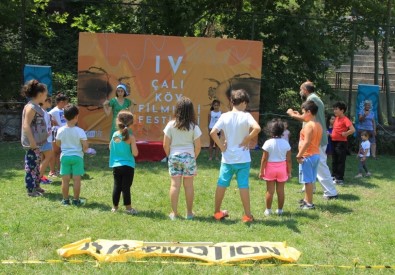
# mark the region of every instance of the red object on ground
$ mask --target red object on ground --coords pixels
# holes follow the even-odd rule
[[[150,162],[163,160],[166,156],[166,155],[163,148],[163,142],[156,141],[142,142],[137,141],[137,147],[139,151],[139,155],[135,158],[136,162],[150,161]]]

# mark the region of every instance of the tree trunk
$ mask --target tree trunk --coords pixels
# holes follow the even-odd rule
[[[377,28],[374,32],[373,40],[374,44],[374,85],[379,85],[379,41],[380,37],[379,36],[378,30]],[[377,109],[378,116],[378,120],[379,124],[383,124],[383,116],[382,112],[380,95],[380,91],[379,90],[378,103],[378,111]]]
[[[351,117],[352,112],[351,111],[352,93],[353,87],[353,81],[354,61],[355,44],[356,36],[356,23],[355,25],[354,20],[353,18],[352,25],[352,37],[350,45],[350,68],[349,83],[348,100],[348,104],[347,108],[348,112],[348,116]]]
[[[21,46],[20,61],[21,71],[20,69],[21,75],[21,79],[20,77],[21,82],[19,83],[24,83],[24,73],[25,57],[26,37],[26,28],[25,24],[26,20],[25,21],[26,11],[26,0],[22,0],[21,5],[21,24],[20,28],[21,32]]]
[[[388,0],[387,3],[387,17],[386,28],[384,36],[385,36],[384,40],[383,57],[383,66],[385,85],[386,104],[387,110],[387,116],[388,124],[392,126],[392,113],[390,103],[390,93],[391,89],[390,84],[388,70],[388,58],[389,44],[391,28],[390,23],[391,25],[391,15],[392,1],[394,0]]]

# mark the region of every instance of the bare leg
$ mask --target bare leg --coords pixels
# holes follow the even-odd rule
[[[250,205],[250,201],[249,188],[239,188],[240,193],[240,197],[243,205],[244,211],[246,216],[251,217]]]
[[[187,210],[187,216],[191,216],[193,215],[193,211],[194,193],[194,189],[193,182],[194,178],[192,177],[184,177],[183,179],[183,183],[185,194]]]
[[[169,193],[171,204],[172,210],[175,216],[179,215],[178,214],[178,209],[177,211],[179,195],[181,183],[181,177],[171,177],[171,185]]]
[[[40,165],[40,175],[43,176],[45,175],[45,171],[49,164],[51,163],[52,159],[52,150],[49,150],[42,153],[43,154],[42,161]]]
[[[215,196],[215,212],[213,213],[216,213],[220,211],[221,205],[225,194],[226,188],[224,187],[217,186]]]
[[[62,191],[63,199],[67,200],[68,198],[69,200],[69,185],[71,177],[70,175],[66,175],[62,176]]]
[[[285,184],[284,182],[277,182],[276,186],[276,190],[278,201],[278,209],[283,209],[285,198],[285,194],[284,190]]]
[[[78,200],[80,196],[81,182],[81,176],[73,176],[74,186],[73,184],[74,199],[77,200]]]
[[[266,209],[271,209],[272,205],[272,203],[275,187],[275,181],[266,181],[266,188],[267,186],[266,195]]]
[[[313,202],[313,184],[309,183],[306,183],[305,186],[305,196],[304,200],[309,204],[312,204]]]

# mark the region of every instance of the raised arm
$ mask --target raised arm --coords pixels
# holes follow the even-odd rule
[[[109,104],[109,100],[105,100],[107,101],[104,101],[103,106],[104,111],[107,117],[108,116],[111,114],[112,111],[112,108]]]

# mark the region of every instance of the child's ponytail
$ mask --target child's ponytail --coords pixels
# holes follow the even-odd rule
[[[129,139],[129,126],[133,124],[134,118],[132,113],[128,111],[122,111],[118,113],[117,120],[117,124],[118,128],[122,135],[123,139],[123,141],[125,141]]]

